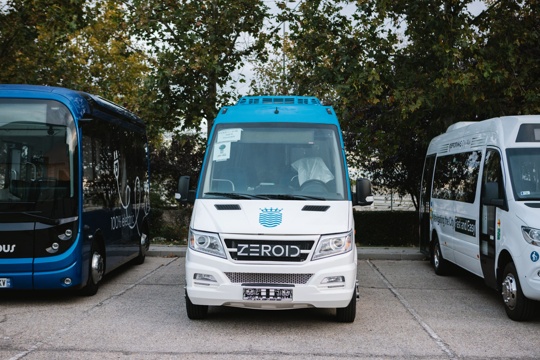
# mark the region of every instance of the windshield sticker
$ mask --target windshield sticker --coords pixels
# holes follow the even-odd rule
[[[231,143],[229,142],[225,142],[223,143],[216,143],[215,146],[214,150],[213,161],[225,161],[229,159],[230,157],[230,151]]]
[[[238,128],[240,129],[228,129],[219,131],[216,143],[231,142],[236,142],[240,140],[241,140],[241,135],[242,129]]]

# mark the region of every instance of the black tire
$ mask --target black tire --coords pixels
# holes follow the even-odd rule
[[[142,227],[142,231],[139,243],[139,253],[137,257],[133,259],[133,264],[137,265],[141,265],[145,262],[145,258],[150,246],[150,239],[147,222],[146,224],[145,222]]]
[[[105,271],[105,255],[101,246],[94,240],[91,247],[91,257],[89,263],[89,272],[87,284],[81,290],[81,294],[84,296],[92,296],[96,294],[99,288],[99,285],[104,275]]]
[[[522,291],[517,271],[513,262],[510,262],[505,266],[501,283],[501,290],[503,302],[508,317],[515,321],[522,321],[530,319],[532,317],[535,303],[531,300],[526,298]]]
[[[354,322],[356,315],[356,293],[354,292],[351,300],[348,305],[344,308],[337,308],[336,311],[336,320],[337,322],[346,323],[350,323]]]
[[[186,307],[187,315],[189,319],[194,320],[201,320],[206,318],[208,311],[208,306],[202,305],[196,305],[192,303],[187,293],[188,292],[185,293]]]
[[[440,244],[437,237],[436,239],[435,237],[434,242],[432,249],[432,254],[431,258],[433,267],[436,274],[440,276],[448,275],[450,265],[448,261],[444,259],[441,251]]]

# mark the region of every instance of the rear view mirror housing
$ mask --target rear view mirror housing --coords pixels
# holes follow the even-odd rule
[[[195,199],[195,192],[191,190],[189,190],[190,181],[190,177],[188,176],[180,176],[178,183],[178,189],[176,194],[175,192],[175,198],[178,202],[183,203],[194,203]]]
[[[372,204],[374,200],[372,192],[370,180],[364,178],[360,178],[356,180],[356,189],[355,194],[356,200],[354,201],[354,205],[367,206]]]

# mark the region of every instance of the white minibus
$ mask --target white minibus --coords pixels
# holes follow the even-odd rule
[[[357,258],[352,204],[369,205],[372,199],[369,180],[358,179],[354,201],[350,186],[343,141],[339,123],[332,107],[323,105],[315,97],[295,96],[249,96],[241,98],[236,105],[222,108],[213,123],[195,197],[190,199],[188,189],[189,177],[180,177],[177,199],[194,201],[190,226],[186,259],[186,308],[189,319],[200,319],[206,317],[209,306],[226,306],[269,310],[310,308],[336,308],[336,319],[341,322],[353,322],[356,314],[357,288]]]
[[[446,133],[434,138],[429,145],[425,161],[420,193],[420,249],[430,257],[436,273],[441,275],[449,271],[450,262],[483,278],[488,286],[500,291],[507,315],[512,319],[518,321],[530,318],[540,297],[540,116],[508,116],[476,122],[461,122],[450,126]]]

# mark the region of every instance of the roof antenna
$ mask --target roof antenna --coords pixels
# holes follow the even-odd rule
[[[279,114],[279,111],[277,106],[274,112],[274,114]]]

